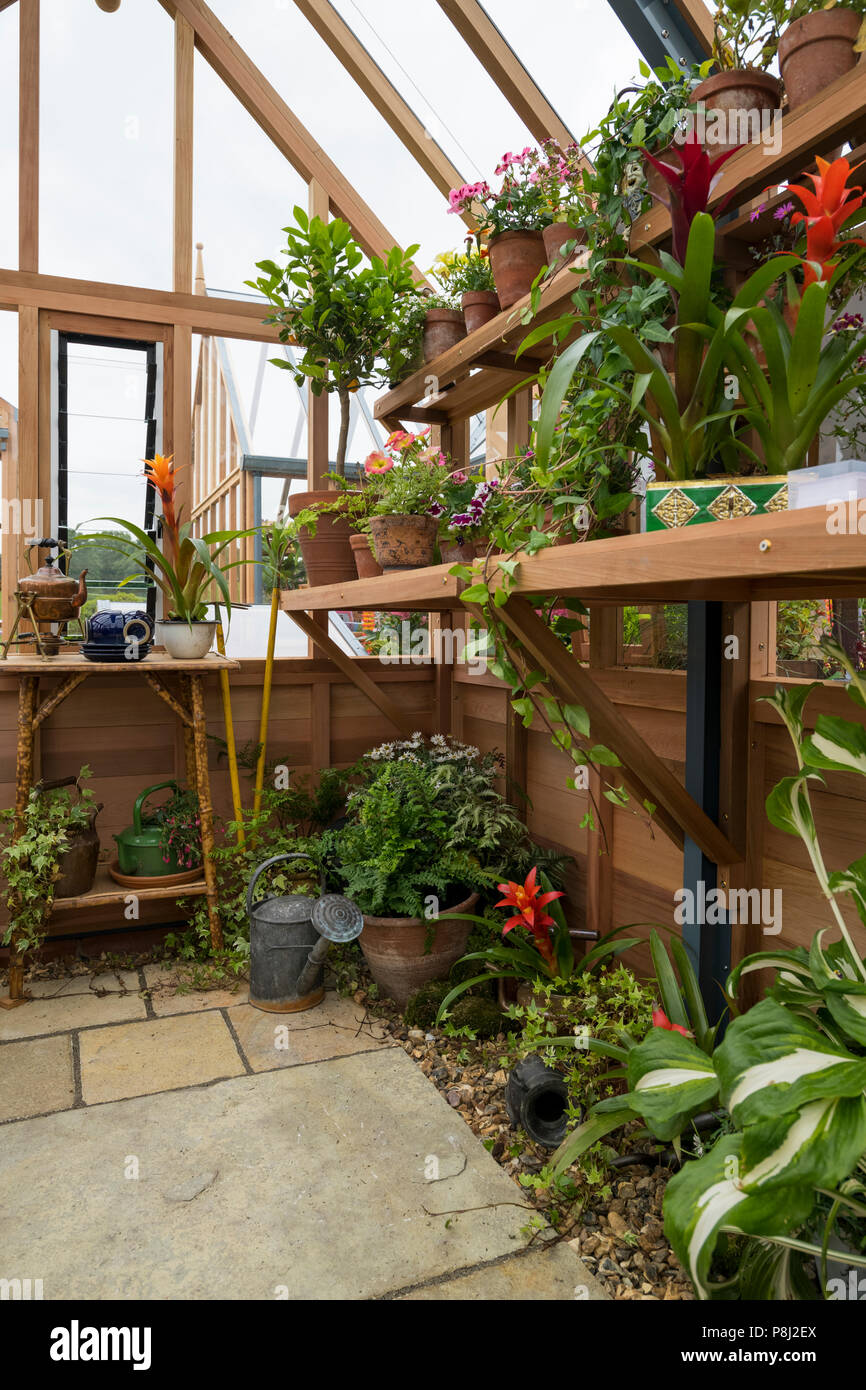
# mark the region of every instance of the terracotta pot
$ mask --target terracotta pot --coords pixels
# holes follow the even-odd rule
[[[669,193],[668,186],[663,178],[644,155],[643,165],[648,190],[651,194],[664,200],[668,199]],[[663,162],[672,164],[678,170],[681,166],[680,160],[675,156],[680,146],[673,142],[661,149],[651,151],[654,157]]]
[[[454,346],[466,336],[466,325],[461,311],[444,308],[432,308],[427,311],[423,331],[423,357],[425,363],[429,363]]]
[[[373,517],[371,525],[375,554],[385,573],[429,566],[434,563],[436,546],[437,520],[431,516],[401,515]]]
[[[355,562],[350,544],[351,526],[349,519],[337,512],[322,514],[318,519],[315,535],[311,535],[307,527],[302,527],[299,536],[300,548],[310,586],[350,582],[357,577]],[[331,489],[293,494],[289,496],[289,515],[294,517],[307,507],[322,503],[331,503],[346,495]]]
[[[832,10],[820,10],[806,15],[790,24],[781,36],[778,49],[779,64],[790,110],[807,103],[856,65],[858,58],[853,46],[859,31],[861,17],[851,9],[836,5]]]
[[[441,921],[435,924],[416,918],[382,918],[365,915],[363,931],[358,939],[374,979],[384,993],[402,1007],[421,986],[431,980],[446,978],[451,968],[464,952],[473,924],[463,921]],[[448,910],[457,913],[472,913],[478,901],[478,894],[473,894],[464,901]],[[424,953],[428,935],[433,938],[429,954]]]
[[[727,119],[731,111],[772,112],[780,108],[781,92],[779,80],[770,74],[750,69],[736,69],[718,73],[704,80],[693,89],[692,102],[704,102],[706,109],[707,126],[711,126],[718,112]],[[741,138],[737,138],[737,129],[718,132],[732,138],[706,140],[706,149],[710,157],[748,142],[750,130],[754,136],[753,121],[745,131],[740,131]]]
[[[470,334],[490,321],[500,313],[500,304],[498,294],[494,291],[467,291],[462,296],[461,301],[467,334]]]
[[[500,305],[504,310],[528,294],[535,279],[547,263],[542,231],[508,230],[490,239],[488,249]]]
[[[553,265],[558,270],[569,260],[573,259],[574,250],[567,258],[563,256],[562,249],[568,242],[573,241],[579,245],[585,243],[586,237],[584,230],[574,228],[565,222],[556,222],[543,229],[542,235],[548,267]]]
[[[479,553],[478,547],[479,543],[470,540],[460,543],[453,540],[449,541],[441,540],[439,545],[440,550],[441,562],[450,564],[463,563],[468,563],[475,559]]]
[[[362,579],[380,576],[383,572],[372,550],[370,537],[366,534],[355,534],[350,536],[350,542],[358,577]]]

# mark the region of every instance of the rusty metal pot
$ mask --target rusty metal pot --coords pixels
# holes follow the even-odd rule
[[[69,835],[67,848],[58,859],[59,876],[54,885],[54,899],[83,896],[92,888],[96,874],[100,849],[99,837],[95,827],[96,818],[103,807],[103,803],[94,803],[87,826]],[[70,776],[65,778],[37,782],[34,789],[41,793],[73,785],[80,794],[80,787],[77,777]]]

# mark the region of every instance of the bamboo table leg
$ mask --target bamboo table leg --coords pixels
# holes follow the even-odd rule
[[[183,723],[183,733],[185,764],[187,784],[191,791],[196,786],[196,758],[192,720],[189,724]],[[190,678],[183,674],[180,678],[180,683],[183,705],[192,713]]]
[[[207,891],[206,895],[212,945],[215,950],[222,950],[224,945],[219,914],[216,875],[212,854],[214,847],[213,818],[207,758],[207,742],[203,690],[203,677],[194,673],[190,679],[196,778],[198,795],[203,864]]]
[[[16,800],[13,838],[17,840],[23,834],[25,814],[32,786],[36,705],[38,692],[38,676],[24,675],[20,678],[19,689],[16,764]],[[0,1007],[10,1009],[25,1003],[29,997],[24,990],[24,959],[13,934],[10,946],[9,983],[9,996],[0,1000]]]

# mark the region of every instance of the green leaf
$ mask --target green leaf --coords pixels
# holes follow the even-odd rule
[[[810,766],[841,771],[854,771],[866,776],[866,730],[860,725],[835,716],[818,715],[814,733],[804,741],[803,755]]]
[[[719,1091],[719,1081],[710,1058],[690,1039],[675,1031],[653,1027],[643,1042],[630,1051],[628,1061],[629,1094],[626,1099],[631,1108],[644,1118],[655,1134],[662,1140],[669,1140],[681,1133],[689,1117],[712,1102]]]

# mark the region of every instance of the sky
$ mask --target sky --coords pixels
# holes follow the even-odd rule
[[[173,26],[158,0],[123,0],[118,13],[104,14],[92,0],[42,0],[40,269],[46,273],[158,288],[170,288]],[[210,0],[213,10],[402,245],[421,243],[417,263],[426,270],[440,251],[459,245],[462,225],[447,213],[444,200],[291,0]],[[536,143],[433,0],[336,0],[336,7],[467,179],[490,176],[503,151]],[[306,186],[200,56],[196,53],[194,238],[204,243],[205,274],[210,293],[243,293],[259,259],[277,256],[295,204],[306,206]],[[550,0],[536,11],[523,0],[486,0],[487,10],[578,138],[594,125],[615,94],[636,77],[639,54],[605,0]],[[141,432],[124,417],[138,396],[125,371],[90,363],[79,369],[81,411],[70,425],[77,459],[101,474],[98,512],[130,505],[126,469],[137,472]],[[0,14],[0,189],[0,265],[17,266],[17,5]],[[268,365],[253,440],[255,453],[286,454],[296,434],[297,402],[287,375]],[[18,402],[16,315],[0,312],[0,397]],[[241,396],[249,410],[260,354],[257,345],[231,345]],[[349,450],[361,456],[370,448],[369,432],[359,427]]]

